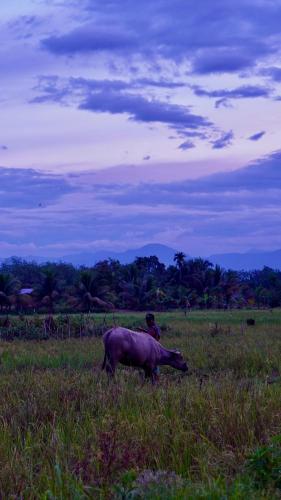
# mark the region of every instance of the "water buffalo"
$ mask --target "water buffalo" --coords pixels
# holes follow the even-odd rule
[[[150,377],[153,383],[155,380],[155,374],[154,370],[157,365],[168,365],[184,372],[188,371],[188,367],[180,352],[166,349],[157,341],[152,337],[146,333],[132,331],[122,327],[117,327],[109,330],[103,335],[103,339],[105,350],[104,359],[102,369],[106,368],[108,374],[114,375],[116,367],[119,362],[124,365],[141,368],[144,370],[146,378]]]

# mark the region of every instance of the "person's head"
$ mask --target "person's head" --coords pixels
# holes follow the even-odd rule
[[[154,314],[150,313],[147,313],[146,316],[146,322],[148,326],[153,326],[155,323],[155,319]]]

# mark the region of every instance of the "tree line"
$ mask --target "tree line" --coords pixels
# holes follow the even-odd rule
[[[165,266],[156,256],[136,258],[131,264],[122,264],[118,261],[110,259],[101,261],[90,267],[81,266],[77,268],[70,264],[50,262],[39,264],[14,257],[3,262],[0,267],[0,312],[15,311],[20,313],[33,312],[81,312],[104,311],[116,309],[137,310],[163,310],[177,308],[198,308],[205,309],[216,308],[277,307],[281,305],[281,271],[265,267],[261,270],[239,271],[227,270],[202,258],[186,259],[184,253],[176,252],[173,265]]]

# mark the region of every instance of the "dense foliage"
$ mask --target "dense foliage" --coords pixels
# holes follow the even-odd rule
[[[15,310],[19,312],[43,311],[51,313],[55,311],[85,311],[121,309],[140,310],[150,309],[159,310],[178,308],[193,308],[208,309],[213,308],[276,307],[281,305],[281,271],[266,267],[262,270],[238,272],[224,269],[217,265],[213,266],[209,261],[201,258],[186,260],[183,252],[175,253],[174,264],[167,267],[154,256],[136,258],[133,263],[124,265],[115,260],[104,260],[88,268],[84,267],[76,268],[70,264],[62,263],[51,263],[39,264],[14,258],[4,261],[0,267],[0,311]]]

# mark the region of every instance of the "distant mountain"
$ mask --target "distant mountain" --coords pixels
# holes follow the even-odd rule
[[[228,269],[239,270],[249,270],[262,269],[265,265],[274,269],[281,269],[281,249],[276,251],[268,252],[260,252],[238,253],[218,254],[212,255],[207,259],[214,264],[218,264],[223,267]]]
[[[60,260],[65,262],[69,262],[76,266],[83,265],[89,266],[94,264],[99,261],[104,260],[109,258],[119,260],[121,264],[125,264],[133,262],[136,257],[149,257],[155,255],[158,257],[159,261],[167,265],[173,263],[173,260],[176,250],[165,245],[159,244],[149,244],[140,248],[127,250],[123,252],[105,251],[82,253],[64,256]],[[190,256],[186,257],[190,259]]]
[[[147,257],[156,255],[161,263],[168,265],[173,264],[173,259],[177,250],[162,244],[150,244],[139,248],[127,250],[123,252],[117,252],[109,250],[94,252],[90,252],[67,255],[60,258],[48,258],[28,256],[23,258],[24,260],[37,262],[39,264],[49,261],[54,262],[65,262],[70,263],[77,267],[82,265],[87,266],[92,266],[98,262],[109,258],[119,260],[121,264],[125,264],[133,262],[136,257]],[[215,254],[205,258],[214,264],[218,264],[226,269],[241,270],[248,270],[261,269],[265,266],[281,270],[281,249],[271,252],[253,251],[246,253],[235,253]],[[9,259],[0,258],[0,263],[9,260]],[[186,255],[187,260],[193,257]]]
[[[139,248],[127,250],[123,252],[105,251],[82,253],[65,256],[58,260],[71,263],[76,266],[82,265],[89,266],[94,265],[96,262],[110,258],[119,260],[121,264],[126,264],[134,261],[136,257],[148,257],[154,255],[158,257],[159,261],[167,265],[173,264],[173,259],[177,250],[162,244],[150,244]],[[205,258],[214,264],[218,264],[226,269],[241,270],[246,270],[261,269],[266,266],[276,269],[281,269],[281,249],[270,252],[254,251],[246,253],[237,253],[215,254]],[[186,255],[187,260],[193,257]]]

